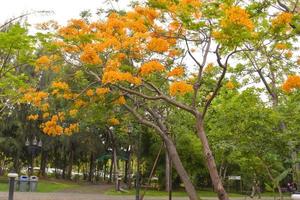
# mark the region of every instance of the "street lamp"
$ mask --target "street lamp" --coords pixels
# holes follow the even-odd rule
[[[35,136],[31,143],[28,138],[27,138],[25,142],[25,146],[26,146],[28,151],[31,156],[30,171],[30,174],[29,171],[29,166],[28,169],[28,174],[31,175],[33,174],[33,167],[34,161],[34,157],[38,155],[38,154],[41,150],[42,146],[42,142],[40,138],[39,142]]]

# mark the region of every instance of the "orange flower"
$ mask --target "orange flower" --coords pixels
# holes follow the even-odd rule
[[[125,98],[123,97],[125,96],[122,96],[118,98],[114,103],[121,105],[125,104],[126,102]]]
[[[50,61],[51,62],[49,58],[46,56],[43,56],[39,57],[36,61],[36,65],[40,65],[38,66],[45,65],[50,65]]]
[[[234,83],[232,81],[228,81],[225,85],[226,88],[229,89],[234,89],[235,87]]]
[[[176,76],[179,77],[183,75],[184,75],[184,71],[185,71],[183,67],[177,67],[175,68],[168,73],[167,76],[168,77]]]
[[[80,59],[81,61],[86,63],[89,64],[101,64],[102,62],[97,53],[94,49],[94,48],[91,47],[91,45],[86,45],[84,48],[84,50],[80,57]]]
[[[284,13],[280,13],[276,18],[272,20],[272,26],[274,27],[278,27],[284,25],[288,25],[291,21],[293,17],[293,14],[292,13],[282,12]]]
[[[93,89],[90,89],[86,91],[86,95],[90,97],[94,95],[94,93]]]
[[[69,111],[69,115],[72,117],[76,117],[76,116],[78,112],[78,110],[77,109],[73,109]]]
[[[140,85],[141,83],[141,79],[137,77],[132,77],[134,76],[130,73],[126,72],[111,71],[107,71],[103,73],[102,83],[107,84],[105,83],[110,83],[114,84],[121,81],[124,81],[135,84],[136,85]]]
[[[37,120],[39,116],[38,114],[34,115],[30,115],[26,118],[29,120]]]
[[[43,114],[43,117],[44,119],[49,117],[50,114],[47,112]]]
[[[42,105],[41,106],[41,110],[44,112],[48,111],[49,107],[49,105],[50,104],[46,103]]]
[[[55,82],[56,81],[52,82],[51,87],[57,89],[65,90],[69,90],[69,85],[65,82],[59,82],[61,81]]]
[[[141,66],[140,71],[140,72],[142,76],[147,75],[154,72],[158,72],[165,71],[165,67],[160,63],[157,61],[151,61],[146,63],[145,63]]]
[[[112,118],[107,121],[109,123],[107,124],[114,125],[119,125],[120,123],[120,121],[119,120],[115,118]]]
[[[102,95],[107,93],[111,90],[108,88],[97,88],[96,91],[97,96],[98,95]]]
[[[282,88],[285,92],[290,92],[294,89],[300,89],[300,76],[296,75],[289,75],[286,81],[283,83]]]
[[[253,31],[254,27],[254,25],[252,21],[249,17],[249,15],[246,10],[238,6],[232,6],[225,11],[225,20],[224,18],[221,22],[221,26],[224,28],[226,28],[232,25],[244,26],[245,27],[249,30],[247,31]]]
[[[275,46],[275,48],[279,50],[283,50],[288,48],[286,44],[282,43],[277,43]]]
[[[152,38],[150,42],[149,41],[147,48],[151,51],[159,52],[160,53],[168,51],[169,47],[169,43],[165,40],[160,38]]]
[[[188,84],[184,81],[177,81],[179,82],[175,82],[170,85],[169,91],[171,96],[174,96],[178,94],[181,95],[185,95],[183,94],[189,93],[193,91],[193,86],[189,84]]]

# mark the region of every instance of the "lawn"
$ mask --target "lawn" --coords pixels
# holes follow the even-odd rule
[[[105,194],[110,195],[135,195],[135,190],[129,190],[125,192],[117,192],[113,190],[108,190],[110,191],[105,192]],[[164,191],[151,190],[147,190],[145,195],[148,196],[168,196],[168,193]],[[204,197],[216,197],[216,195],[214,192],[210,191],[198,191],[198,195]],[[178,197],[187,196],[186,192],[182,191],[174,191],[173,193],[172,191],[172,196]],[[244,195],[234,193],[230,193],[229,196],[232,197],[240,197]],[[140,193],[143,194],[143,190],[142,189]]]
[[[73,188],[80,187],[80,185],[73,182],[68,181],[52,180],[40,180],[39,179],[37,192],[55,192],[67,189]],[[8,182],[7,177],[1,177],[0,180],[0,191],[8,191]]]
[[[130,190],[122,192],[117,192],[114,190],[110,190],[104,193],[107,195],[135,195],[135,190]],[[168,193],[164,191],[152,190],[147,190],[145,196],[168,196]],[[201,197],[217,197],[216,193],[215,193],[211,191],[204,190],[202,191],[198,191],[198,195]],[[177,197],[187,196],[186,192],[182,191],[174,191],[173,193],[172,191],[172,196]],[[274,195],[274,193],[270,192],[264,192],[266,193],[262,193],[261,196],[269,197],[273,197]],[[229,193],[229,196],[232,197],[243,197],[246,195],[235,193]],[[290,196],[290,194],[289,193],[285,193],[282,195],[286,196]],[[140,194],[143,194],[143,190],[141,190]],[[275,194],[275,196],[280,196],[277,194]]]

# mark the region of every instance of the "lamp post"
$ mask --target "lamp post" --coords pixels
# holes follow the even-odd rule
[[[8,173],[9,181],[9,193],[8,200],[13,200],[14,191],[15,181],[15,180],[18,176],[18,174],[16,173]]]
[[[33,174],[34,157],[38,155],[37,154],[41,151],[42,146],[42,142],[40,139],[39,142],[35,136],[31,143],[28,138],[26,139],[25,146],[26,146],[29,153],[31,157],[30,168],[30,172],[29,170],[29,166],[28,169],[28,174],[31,175]]]

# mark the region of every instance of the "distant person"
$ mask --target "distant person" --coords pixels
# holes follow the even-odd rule
[[[298,185],[294,182],[292,183],[294,191],[294,192],[297,191],[298,191],[297,186]]]
[[[254,196],[258,196],[258,199],[262,198],[261,197],[261,190],[259,185],[260,185],[259,181],[253,180],[252,187],[252,192],[250,196],[252,199]]]
[[[287,184],[287,188],[288,192],[292,193],[293,191],[293,187],[292,183],[288,182]]]

